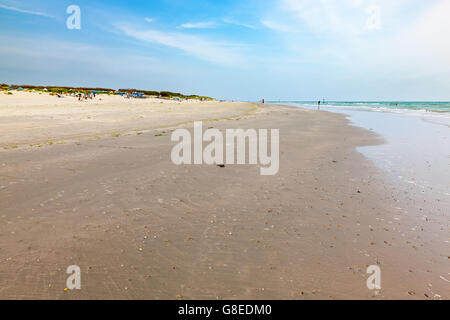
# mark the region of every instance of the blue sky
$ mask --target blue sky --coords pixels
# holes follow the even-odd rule
[[[450,100],[450,0],[255,0],[191,1],[187,0],[111,1],[58,0],[44,1],[30,0],[26,1],[0,0],[0,82],[23,84],[49,84],[178,91],[183,93],[208,95],[218,98],[249,100],[267,99],[312,100],[323,98],[330,100]],[[81,8],[81,30],[70,30],[66,27],[67,7],[74,4]]]

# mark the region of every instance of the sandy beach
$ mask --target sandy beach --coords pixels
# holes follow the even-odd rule
[[[93,100],[83,100],[79,102],[76,97],[67,96],[61,99],[44,93],[42,94],[16,91],[13,95],[0,94],[0,147],[24,146],[32,144],[39,145],[69,141],[89,140],[139,132],[175,125],[187,124],[195,120],[206,120],[225,119],[246,114],[250,114],[256,109],[253,105],[241,103],[213,102],[193,100],[181,102],[154,98],[142,99],[128,99],[115,95],[101,95]]]
[[[383,140],[373,132],[349,125],[344,115],[283,106],[238,102],[210,102],[151,99],[125,99],[119,96],[102,95],[91,101],[79,102],[70,97],[59,98],[45,94],[14,92],[13,96],[0,93],[0,299],[450,299],[450,265],[448,208],[437,201],[420,195],[408,194],[385,178],[385,174],[354,148],[361,146],[383,144]],[[280,170],[276,176],[261,176],[257,165],[206,166],[174,165],[171,161],[171,132],[176,128],[191,128],[194,120],[204,120],[203,126],[224,130],[230,128],[271,128],[280,130]],[[66,291],[66,268],[71,265],[80,265],[82,290]],[[382,290],[368,291],[366,269],[371,265],[378,265],[382,272]]]

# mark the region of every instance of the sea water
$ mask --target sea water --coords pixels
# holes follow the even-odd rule
[[[382,145],[361,147],[356,149],[381,168],[396,182],[409,188],[413,187],[418,192],[439,198],[450,200],[450,102],[326,102],[321,104],[320,109],[328,111],[346,114],[353,125],[374,131],[387,141]],[[276,103],[311,109],[318,109],[318,102],[286,101],[277,101]]]

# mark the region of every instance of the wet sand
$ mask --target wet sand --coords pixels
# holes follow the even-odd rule
[[[40,106],[45,112],[30,110],[31,106],[8,106],[14,114],[3,108],[0,114],[0,145],[16,146],[0,150],[0,299],[449,299],[449,224],[440,205],[407,194],[385,179],[384,173],[356,151],[355,147],[383,143],[374,133],[350,126],[343,115],[285,107],[238,103],[172,104],[172,114],[156,110],[159,101],[148,105],[136,100],[139,106],[107,104],[89,106],[85,114],[69,105],[56,107]],[[176,124],[191,129],[190,120],[213,119],[203,125],[223,130],[229,128],[280,128],[280,170],[277,176],[260,176],[259,166],[237,165],[222,168],[215,166],[175,166],[170,159],[171,148],[170,134]],[[366,270],[368,265],[379,265],[382,272],[382,289],[376,292],[366,288]],[[81,290],[65,291],[67,275],[65,271],[70,264],[81,267]],[[93,125],[83,119],[86,114],[98,114]],[[48,117],[58,117],[56,127]],[[142,108],[148,109],[141,119]]]

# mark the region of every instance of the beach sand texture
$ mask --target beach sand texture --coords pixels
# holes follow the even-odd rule
[[[0,146],[32,144],[55,142],[62,140],[77,141],[81,139],[102,137],[164,127],[169,125],[186,124],[194,120],[221,119],[252,112],[256,108],[251,104],[208,101],[186,101],[180,102],[155,98],[143,99],[128,99],[115,95],[99,95],[96,99],[79,101],[74,97],[58,98],[45,93],[41,94],[26,92],[15,91],[13,95],[0,94]],[[201,119],[196,117],[201,115]]]
[[[384,142],[373,133],[349,125],[344,115],[278,106],[223,102],[177,102],[157,99],[131,100],[110,96],[101,96],[102,101],[79,102],[69,97],[59,99],[53,96],[14,92],[12,96],[0,95],[0,299],[393,299],[450,299],[449,279],[448,220],[439,206],[410,195],[406,197],[401,189],[387,182],[382,172],[355,150],[356,146],[380,144]],[[177,126],[192,129],[192,120],[207,120],[203,126],[224,130],[228,128],[280,128],[280,170],[277,176],[260,176],[259,166],[242,165],[212,166],[175,166],[170,159],[171,148],[170,133]],[[81,290],[64,291],[68,275],[64,272],[70,264],[81,267]],[[376,292],[367,290],[368,265],[379,265],[382,271],[382,289]]]

